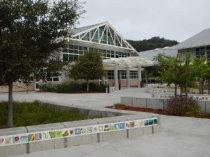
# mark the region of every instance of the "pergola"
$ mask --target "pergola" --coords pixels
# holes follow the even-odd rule
[[[118,70],[125,70],[126,68],[126,85],[128,89],[130,86],[130,70],[137,70],[138,72],[138,86],[140,89],[140,84],[142,80],[141,74],[142,68],[142,67],[146,67],[153,66],[154,64],[154,62],[145,58],[139,57],[127,57],[123,58],[112,58],[103,60],[103,63],[105,70],[114,70],[115,89],[116,90],[120,89],[119,88],[118,74]]]

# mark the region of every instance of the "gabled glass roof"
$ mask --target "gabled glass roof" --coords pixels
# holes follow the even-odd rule
[[[87,41],[91,42],[95,42],[95,43],[111,45],[125,48],[130,49],[134,51],[136,51],[118,32],[107,22],[103,22],[105,23],[101,23],[94,25],[83,27],[71,30],[71,38],[79,40]]]

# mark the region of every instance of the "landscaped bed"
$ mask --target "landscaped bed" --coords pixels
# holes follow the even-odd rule
[[[80,120],[89,119],[94,118],[91,116],[87,116],[89,115],[79,113],[79,110],[74,108],[65,109],[65,110],[60,108],[57,106],[55,106],[47,104],[43,104],[37,101],[31,103],[25,102],[14,102],[14,110],[13,108],[14,115],[14,127],[24,126],[35,125],[51,123]],[[7,102],[0,102],[0,128],[6,128],[7,126]]]
[[[122,110],[136,111],[140,112],[144,112],[153,113],[165,115],[170,115],[167,110],[159,109],[145,108],[139,107],[135,107],[129,106],[122,104],[116,104],[112,106],[107,106],[107,108]],[[193,117],[201,118],[205,118],[210,119],[210,114],[205,113],[201,113],[200,115],[193,116]],[[192,117],[192,116],[188,116],[188,117]]]

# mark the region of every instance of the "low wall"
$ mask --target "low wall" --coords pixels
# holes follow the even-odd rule
[[[41,101],[43,102],[38,102],[42,104],[42,105],[49,106],[57,107],[59,110],[64,111],[71,109],[71,110],[80,113],[78,114],[83,114],[88,116],[92,118],[96,118],[111,117],[126,115],[127,115],[129,114],[113,111],[108,110],[101,108],[103,109],[93,109],[82,107],[75,107],[63,106],[62,104],[60,105],[55,104],[57,103],[51,102],[45,102]]]
[[[34,91],[35,89],[35,84],[34,83],[30,83],[27,87],[26,84],[17,82],[14,82],[13,85],[13,91],[16,92],[22,92],[26,91],[24,92],[30,91]],[[0,86],[0,93],[7,93],[8,91],[8,86]]]
[[[135,107],[140,107],[156,109],[166,109],[167,107],[167,101],[170,99],[166,99],[150,98],[143,98],[127,97],[121,97],[121,103],[123,103],[123,104]],[[210,113],[210,101],[199,101],[198,99],[198,103],[200,107],[201,111],[201,112],[206,113]]]
[[[0,129],[0,156],[3,157],[14,155],[23,154],[38,151],[51,149],[62,148],[78,145],[107,141],[123,139],[124,138],[136,138],[137,136],[141,136],[145,134],[150,134],[155,133],[160,131],[160,121],[159,117],[139,117],[139,115],[132,115],[128,116],[121,116],[108,118],[104,118],[88,120],[69,122],[49,124],[44,125],[30,126],[17,128],[5,129]]]

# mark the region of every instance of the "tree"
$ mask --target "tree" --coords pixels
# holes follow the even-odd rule
[[[206,64],[207,66],[205,70],[205,78],[207,79],[208,85],[208,93],[210,96],[210,61],[208,60]]]
[[[181,73],[177,73],[177,77],[179,78],[179,82],[178,83],[181,89],[181,95],[184,91],[186,96],[188,95],[188,87],[194,87],[194,85],[196,81],[195,76],[196,78],[196,75],[193,68],[194,68],[193,63],[193,61],[191,57],[190,53],[187,53],[185,57],[186,58],[181,58],[181,54],[179,57],[180,57],[180,64],[179,69],[183,72]]]
[[[155,58],[155,60],[158,62],[157,67],[158,65],[158,70],[160,77],[160,79],[164,81],[165,82],[169,83],[167,84],[169,85],[173,83],[174,83],[175,87],[175,92],[174,94],[176,98],[177,94],[177,88],[176,73],[177,63],[176,58],[164,55],[165,54],[158,54]]]
[[[177,96],[177,86],[180,86],[181,96],[184,92],[187,97],[188,90],[188,87],[192,87],[194,85],[195,81],[195,75],[193,71],[193,67],[191,63],[191,58],[189,54],[186,55],[185,58],[181,57],[182,56],[178,54],[177,57],[171,57],[161,54],[159,54],[156,58],[156,59],[158,62],[159,69],[162,80],[167,83],[170,84],[174,83],[175,85],[175,96]]]
[[[147,39],[135,41],[133,40],[126,40],[139,52],[147,50],[151,50],[157,48],[161,48],[169,46],[177,45],[178,43],[178,42],[174,40],[170,40],[158,37],[152,37],[152,38],[145,40]]]
[[[64,38],[67,34],[69,29],[73,26],[83,12],[81,5],[78,0],[70,1],[62,0],[51,3],[47,0],[1,0],[0,3],[0,84],[4,84],[8,85],[9,89],[8,112],[8,127],[13,127],[13,110],[12,104],[13,100],[12,95],[13,82],[18,80],[22,80],[27,83],[31,77],[41,79],[45,79],[46,77],[48,66],[52,58],[52,54],[64,45]]]
[[[85,52],[83,56],[82,54],[79,58],[78,61],[77,60],[73,66],[72,64],[69,75],[71,79],[72,78],[76,80],[78,79],[82,79],[86,80],[87,84],[87,92],[89,92],[89,81],[95,79],[99,79],[105,74],[103,66],[102,58],[100,53],[94,52]]]
[[[203,94],[204,86],[205,77],[206,78],[208,78],[208,74],[209,76],[207,69],[208,71],[208,65],[206,63],[206,58],[204,57],[202,58],[194,58],[193,63],[193,69],[197,79],[198,79],[199,84],[200,82],[200,86],[199,88],[200,94]]]

